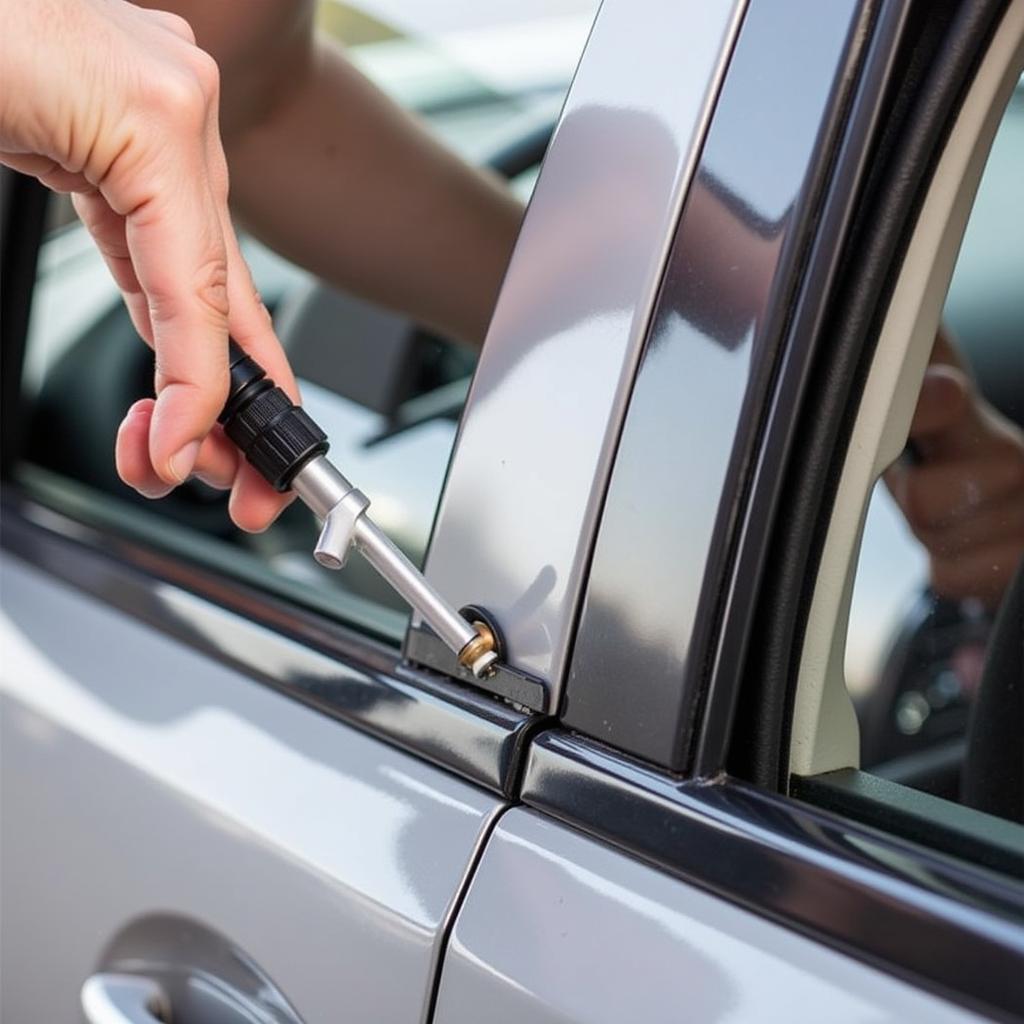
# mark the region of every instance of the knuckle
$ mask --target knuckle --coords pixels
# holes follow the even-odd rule
[[[201,264],[195,273],[190,284],[175,287],[175,282],[170,279],[151,282],[147,290],[147,300],[151,323],[164,324],[183,319],[195,320],[195,314],[219,330],[225,325],[229,310],[226,259],[220,254]]]
[[[954,385],[953,392],[954,400],[962,407],[967,408],[974,399],[976,393],[972,378],[963,370],[959,367],[949,366],[947,372]]]
[[[228,272],[226,260],[223,256],[217,256],[200,267],[195,280],[195,295],[201,307],[214,322],[219,324],[226,321],[229,312],[228,289]]]
[[[208,102],[214,100],[219,95],[220,81],[220,71],[216,61],[208,52],[195,47],[191,52],[191,62],[192,70],[201,93]]]
[[[223,407],[228,395],[229,383],[226,373],[218,375],[215,379],[201,383],[193,380],[184,380],[164,367],[157,353],[154,372],[154,391],[159,396],[163,396],[172,388],[178,401],[184,399],[189,407],[200,412],[203,417],[209,418],[215,417]]]
[[[198,47],[190,46],[187,60],[172,68],[167,68],[147,82],[150,104],[165,122],[182,126],[189,131],[195,130],[205,122],[209,110],[217,104],[220,90],[220,70],[214,58]]]
[[[182,16],[174,12],[166,11],[160,12],[168,27],[177,35],[188,42],[194,45],[196,41],[196,35],[189,21]]]
[[[196,131],[205,120],[207,108],[207,100],[195,75],[179,70],[175,70],[161,75],[149,84],[150,102],[162,121],[183,128],[190,133]]]

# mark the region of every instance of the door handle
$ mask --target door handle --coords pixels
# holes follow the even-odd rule
[[[162,987],[155,981],[144,976],[114,973],[100,973],[90,976],[83,985],[81,992],[81,1005],[88,1024],[153,1024],[160,1021],[167,1022],[171,1019],[169,1001]]]

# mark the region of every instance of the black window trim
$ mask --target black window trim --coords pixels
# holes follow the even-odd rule
[[[43,231],[49,192],[37,181],[0,165],[0,439],[0,478],[6,478],[20,450],[23,416],[21,388],[25,341],[29,320],[39,247]]]
[[[767,399],[758,450],[752,455],[747,502],[736,527],[732,560],[722,577],[727,594],[723,600],[719,632],[709,647],[704,713],[693,747],[693,774],[710,778],[726,767],[738,702],[742,699],[741,681],[744,670],[757,671],[764,665],[766,649],[752,627],[764,573],[778,573],[778,567],[767,570],[772,531],[778,517],[788,514],[783,503],[784,472],[801,431],[793,411],[800,409],[809,390],[817,386],[810,373],[824,336],[823,321],[843,270],[842,253],[854,224],[856,204],[870,172],[870,147],[878,132],[899,68],[899,58],[913,24],[911,5],[887,0],[881,6],[856,92],[850,99],[845,127],[832,152],[831,177],[821,199],[814,236],[808,247],[807,273],[794,300],[791,318],[786,326],[773,392]]]
[[[746,601],[729,616],[719,646],[725,655],[715,667],[702,740],[701,773],[710,775],[721,769],[764,786],[785,791],[789,784],[788,734],[803,633],[829,516],[822,513],[833,499],[843,461],[835,453],[845,449],[890,291],[938,156],[975,69],[1009,0],[941,0],[916,8],[927,22],[917,38],[908,37],[897,63],[913,84],[885,100],[886,118],[870,154],[871,172],[863,187],[840,269],[841,283],[825,308],[818,335],[830,338],[827,346],[808,347],[788,367],[779,387],[800,396],[800,404],[770,427],[763,445],[772,472],[761,475],[763,485],[778,492],[772,523],[746,523],[741,544],[759,553],[760,575],[732,583],[750,588]],[[797,374],[807,381],[799,391],[785,378]],[[741,649],[743,658],[727,656]]]
[[[790,795],[845,817],[982,867],[1024,881],[1024,826],[857,769],[839,769],[813,776],[792,776],[790,786]]]

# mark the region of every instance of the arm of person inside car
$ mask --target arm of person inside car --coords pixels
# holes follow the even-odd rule
[[[975,598],[990,610],[996,609],[1024,554],[1024,432],[993,409],[978,392],[945,327],[939,332],[911,425],[910,438],[920,458],[913,461],[902,459],[886,472],[885,480],[915,535],[929,551],[931,585],[938,595],[956,600]]]
[[[466,164],[434,139],[424,127],[376,88],[346,58],[340,47],[314,33],[312,0],[260,0],[240,6],[197,0],[153,0],[153,5],[171,7],[190,22],[200,45],[218,61],[222,82],[221,130],[230,169],[232,207],[254,233],[278,251],[333,283],[395,309],[469,344],[481,344],[523,213],[520,204],[496,177]]]

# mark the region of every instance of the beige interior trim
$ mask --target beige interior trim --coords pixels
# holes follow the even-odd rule
[[[865,518],[873,485],[883,470],[898,457],[904,446],[974,197],[1000,120],[1024,65],[1024,0],[1012,0],[974,79],[939,162],[916,225],[885,318],[850,441],[821,558],[800,661],[790,746],[790,771],[801,776],[859,765],[859,728],[845,682],[844,656],[851,596]]]

